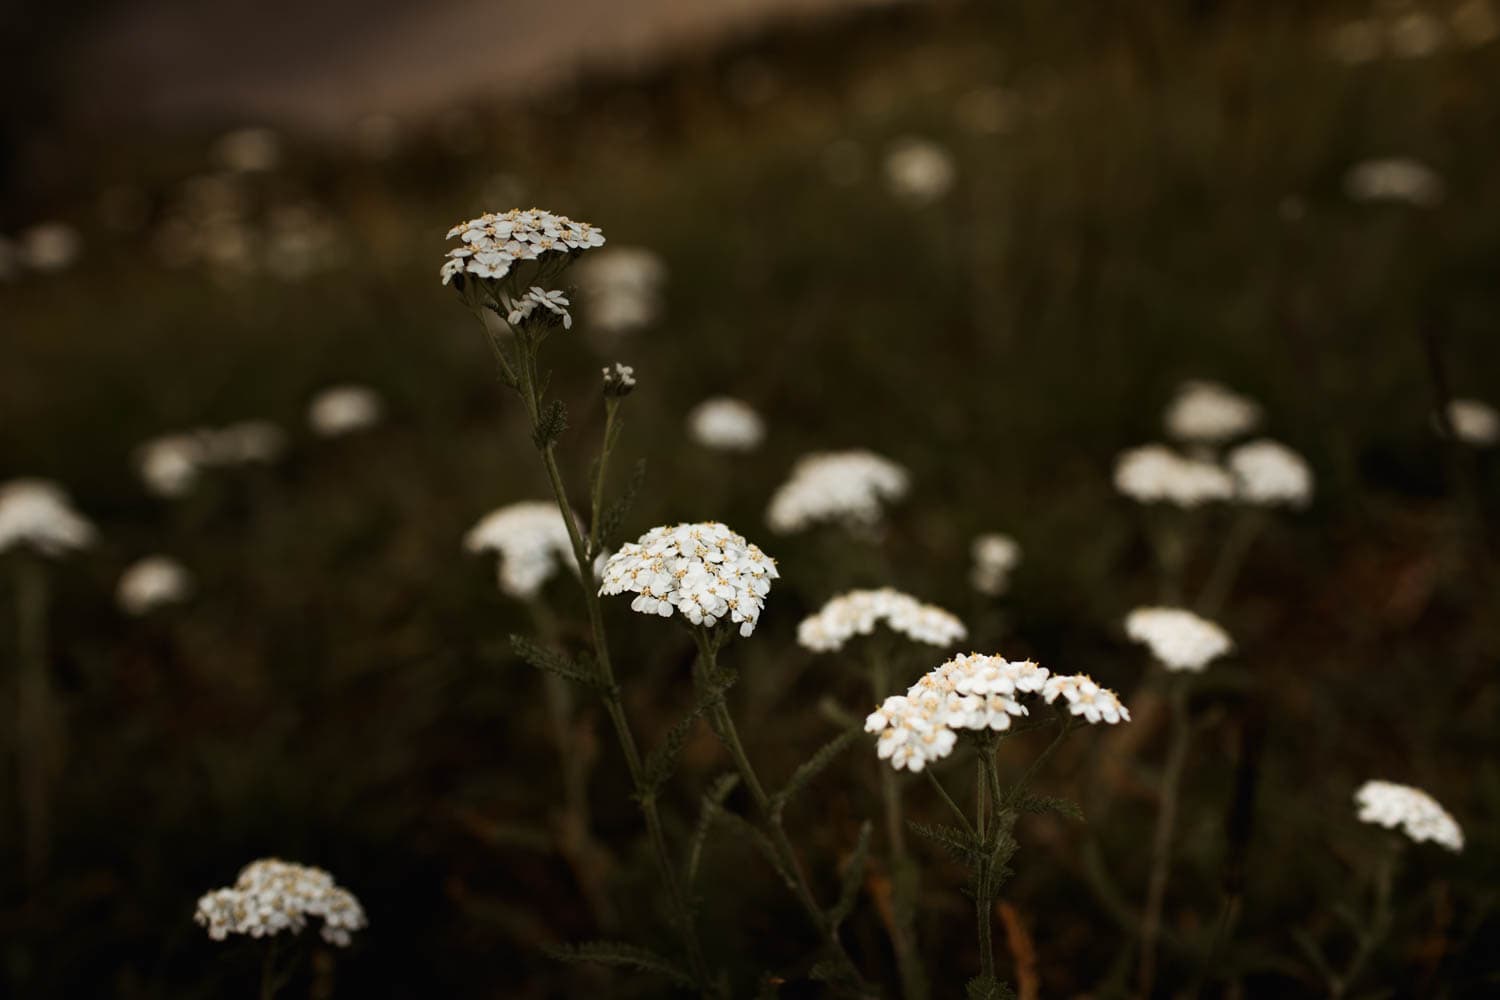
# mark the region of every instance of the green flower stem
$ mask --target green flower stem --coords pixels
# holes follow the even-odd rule
[[[277,935],[272,935],[264,948],[259,993],[260,1000],[273,1000],[279,988],[280,984],[276,971],[276,962],[279,944]]]
[[[978,839],[978,834],[962,809],[951,796],[944,787],[931,769],[924,768],[923,772],[927,778],[930,784],[948,806],[967,834],[971,837]]]
[[[1157,822],[1153,840],[1146,896],[1140,928],[1140,961],[1138,977],[1139,996],[1151,997],[1155,981],[1158,938],[1160,933],[1161,917],[1169,875],[1181,780],[1187,760],[1193,730],[1188,715],[1188,681],[1185,677],[1174,683],[1169,697],[1171,714],[1171,737],[1163,773]]]
[[[1330,997],[1334,1000],[1341,1000],[1355,983],[1376,950],[1388,934],[1392,922],[1391,899],[1396,867],[1404,844],[1393,836],[1390,849],[1385,852],[1375,873],[1375,897],[1369,923],[1360,935],[1357,948],[1343,974],[1330,981]]]
[[[1230,594],[1250,549],[1266,522],[1265,512],[1256,508],[1247,508],[1240,511],[1222,544],[1209,577],[1196,603],[1197,611],[1212,618],[1221,609]]]
[[[919,881],[919,870],[906,845],[903,809],[895,770],[883,761],[878,762],[887,836],[891,855],[893,914],[891,935],[904,997],[908,1000],[924,1000],[930,993],[922,965],[915,927],[916,899]],[[885,697],[888,687],[888,661],[882,650],[872,654],[870,675],[874,698],[878,701]]]
[[[976,822],[977,833],[984,846],[976,877],[975,903],[981,976],[993,979],[995,970],[991,924],[993,901],[987,889],[991,878],[990,861],[992,838],[997,831],[997,822],[992,822],[989,816],[994,799],[990,789],[996,782],[993,743],[986,741],[979,752],[979,771],[976,782],[977,815]],[[987,838],[987,829],[992,832]]]
[[[51,783],[61,753],[48,667],[47,628],[48,591],[45,565],[40,557],[24,551],[15,560],[18,635],[17,752],[23,831],[24,872],[29,883],[35,884],[44,874],[50,847]]]

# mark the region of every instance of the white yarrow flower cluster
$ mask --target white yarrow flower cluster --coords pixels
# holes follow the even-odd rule
[[[885,168],[888,184],[895,195],[915,204],[927,204],[941,198],[952,188],[957,172],[953,158],[946,149],[930,140],[908,136],[898,141],[887,154]]]
[[[365,912],[355,896],[337,884],[327,871],[274,859],[262,859],[247,866],[241,871],[234,885],[207,893],[199,899],[194,921],[205,928],[212,940],[223,941],[232,933],[258,938],[269,937],[287,931],[297,935],[306,927],[309,916],[321,919],[320,934],[325,941],[345,948],[352,943],[352,933],[368,926]]]
[[[314,397],[308,408],[308,422],[313,432],[323,437],[339,437],[373,427],[379,423],[383,415],[384,405],[380,395],[370,387],[355,385],[341,385],[328,388]]]
[[[1456,399],[1451,401],[1447,409],[1447,415],[1455,437],[1460,441],[1471,446],[1486,447],[1500,442],[1500,412],[1482,401],[1471,399]]]
[[[138,560],[125,570],[118,583],[116,593],[117,604],[125,613],[135,616],[143,616],[158,608],[184,601],[190,596],[193,588],[193,578],[187,569],[170,557],[155,555]]]
[[[973,563],[970,574],[970,581],[975,591],[988,596],[1001,596],[1008,588],[1010,574],[1019,563],[1021,555],[1020,547],[1011,537],[998,533],[985,533],[974,538],[970,550]]]
[[[923,603],[913,597],[890,588],[875,590],[855,590],[834,598],[815,614],[803,620],[798,626],[797,641],[803,647],[816,652],[839,651],[852,637],[874,633],[876,625],[883,623],[889,628],[915,641],[937,646],[948,646],[967,637],[967,629],[956,616],[937,606]]]
[[[743,452],[754,450],[762,442],[765,432],[764,420],[748,403],[729,397],[713,397],[695,406],[688,414],[687,422],[690,435],[696,443],[714,450]]]
[[[1142,503],[1167,502],[1183,508],[1194,508],[1209,502],[1231,499],[1235,493],[1235,483],[1231,475],[1212,461],[1185,457],[1162,445],[1148,445],[1125,451],[1117,460],[1114,478],[1116,489],[1124,495]]]
[[[1236,479],[1237,498],[1240,502],[1258,506],[1280,506],[1303,507],[1310,502],[1313,492],[1313,476],[1308,463],[1292,449],[1271,440],[1262,439],[1239,446],[1229,453],[1226,463]]]
[[[1400,158],[1388,158],[1363,161],[1350,168],[1344,179],[1345,193],[1353,200],[1366,203],[1387,202],[1401,203],[1422,208],[1434,208],[1445,199],[1445,186],[1442,177],[1429,167],[1415,160]]]
[[[630,333],[650,325],[660,313],[660,287],[666,278],[666,266],[659,256],[647,249],[636,247],[612,247],[591,255],[579,265],[575,276],[584,299],[588,328],[608,334]]]
[[[874,528],[883,520],[883,504],[901,499],[909,490],[909,474],[903,466],[870,451],[852,450],[809,454],[797,462],[789,478],[772,497],[766,518],[773,531],[784,534],[805,529],[815,524],[833,522],[859,528]]]
[[[230,424],[220,428],[202,428],[152,439],[138,449],[136,457],[137,468],[147,489],[155,495],[171,498],[179,497],[192,490],[204,469],[274,462],[286,449],[286,435],[276,424],[260,420],[248,420]]]
[[[493,551],[499,555],[498,580],[501,591],[520,600],[529,600],[536,597],[562,565],[577,573],[577,565],[567,526],[556,504],[542,501],[523,501],[500,508],[483,517],[465,536],[464,548],[473,553]]]
[[[57,484],[47,480],[22,478],[0,484],[0,554],[14,548],[25,546],[45,556],[54,557],[90,546],[96,538],[95,526],[75,510],[66,492]]]
[[[1045,701],[1050,704],[1062,697],[1071,715],[1082,717],[1091,724],[1105,723],[1112,724],[1130,720],[1129,712],[1114,692],[1099,685],[1088,674],[1052,676],[1047,680],[1042,692]]]
[[[460,246],[449,250],[440,274],[445,285],[461,274],[496,280],[505,278],[517,262],[539,260],[549,254],[566,256],[605,244],[602,232],[590,225],[534,208],[529,210],[514,209],[504,213],[490,213],[454,226],[447,234],[448,239],[460,239]]]
[[[753,634],[772,583],[779,575],[775,561],[740,535],[717,521],[656,527],[635,542],[624,545],[603,565],[601,595],[636,594],[630,608],[636,612],[667,617],[678,614],[695,627],[711,628],[723,621],[738,623],[741,636]]]
[[[603,390],[606,396],[621,397],[628,395],[633,391],[637,384],[633,367],[620,363],[616,363],[611,366],[602,367]]]
[[[1225,630],[1215,623],[1184,609],[1165,607],[1145,607],[1135,609],[1126,617],[1125,630],[1131,640],[1146,645],[1156,659],[1169,670],[1183,672],[1201,672],[1214,660],[1233,649],[1233,642]]]
[[[1360,821],[1392,829],[1399,827],[1414,842],[1432,841],[1454,851],[1461,851],[1465,843],[1462,830],[1450,814],[1428,794],[1414,787],[1383,781],[1368,781],[1357,791],[1355,797],[1359,810],[1358,817]]]
[[[83,238],[75,227],[67,223],[56,221],[50,221],[34,225],[20,234],[18,256],[21,262],[30,269],[41,273],[55,273],[63,271],[72,266],[81,255],[84,247]]]
[[[1167,434],[1178,441],[1208,445],[1217,445],[1253,431],[1261,419],[1261,407],[1254,401],[1214,381],[1193,380],[1182,383],[1164,414],[1164,424]]]
[[[527,320],[539,309],[557,316],[566,330],[572,327],[572,318],[567,306],[571,304],[564,292],[556,290],[549,291],[537,286],[531,286],[528,291],[512,302],[507,317],[508,324],[514,327]]]

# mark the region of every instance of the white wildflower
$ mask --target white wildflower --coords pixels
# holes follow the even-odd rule
[[[280,138],[272,130],[264,128],[244,128],[227,133],[218,140],[214,148],[214,157],[230,170],[241,173],[265,172],[274,169],[280,161],[281,153]]]
[[[116,597],[118,606],[129,615],[143,616],[157,608],[187,600],[193,588],[192,576],[184,566],[169,557],[157,555],[138,560],[125,570],[117,584]]]
[[[548,255],[549,260],[557,261],[605,242],[602,233],[593,226],[537,209],[524,210],[514,209],[504,213],[491,213],[459,224],[448,231],[447,238],[460,240],[460,245],[448,251],[447,260],[441,270],[442,282],[448,285],[457,274],[469,274],[482,279],[504,279],[518,262],[538,260]],[[555,311],[554,305],[537,303]]]
[[[606,396],[621,397],[628,395],[633,391],[637,384],[633,367],[616,362],[613,366],[607,366],[602,369],[603,391]]]
[[[1447,415],[1455,437],[1463,443],[1478,447],[1488,447],[1500,442],[1500,413],[1486,403],[1472,399],[1454,399],[1448,406]]]
[[[878,734],[877,754],[880,759],[889,761],[894,768],[921,772],[929,762],[944,758],[952,752],[957,740],[957,733],[943,721],[939,712],[916,704],[901,695],[887,698],[865,721],[866,732]]]
[[[384,407],[380,394],[368,387],[357,385],[337,385],[324,390],[315,396],[309,405],[307,421],[314,432],[323,437],[339,437],[375,426],[382,418]]]
[[[1239,446],[1228,453],[1227,464],[1237,481],[1237,499],[1244,503],[1260,506],[1284,506],[1303,507],[1310,501],[1313,491],[1313,475],[1307,462],[1296,452],[1274,441],[1262,439]]]
[[[77,230],[67,223],[52,221],[35,225],[20,234],[18,256],[23,264],[32,270],[44,273],[60,272],[71,266],[81,254],[83,247],[82,238]]]
[[[1231,499],[1235,491],[1234,480],[1230,474],[1213,462],[1183,457],[1163,445],[1149,445],[1128,450],[1117,459],[1114,478],[1116,489],[1121,493],[1141,503],[1165,502],[1186,508],[1193,508],[1208,502]]]
[[[1071,715],[1084,717],[1088,722],[1096,724],[1100,722],[1115,724],[1121,721],[1130,721],[1130,713],[1114,692],[1099,685],[1089,675],[1058,675],[1047,679],[1042,695],[1049,705],[1059,697],[1064,699]]]
[[[653,528],[636,542],[624,545],[604,564],[600,594],[635,593],[631,608],[636,612],[671,617],[675,612],[696,627],[711,628],[723,621],[738,623],[742,637],[753,633],[773,581],[779,576],[775,562],[752,543],[719,522],[689,523]]]
[[[1231,638],[1220,626],[1185,609],[1162,607],[1144,607],[1133,610],[1126,618],[1125,629],[1129,638],[1148,647],[1155,658],[1171,671],[1200,672],[1212,661],[1229,652],[1234,647]]]
[[[942,198],[951,188],[957,174],[952,156],[944,148],[929,140],[907,136],[895,143],[887,154],[885,167],[888,184],[897,196],[916,204],[927,204]]]
[[[273,423],[262,420],[246,420],[227,425],[217,430],[203,432],[206,464],[228,466],[274,462],[282,455],[286,446],[285,433]]]
[[[265,858],[244,867],[232,887],[215,890],[199,898],[194,921],[205,928],[212,939],[220,941],[235,933],[257,938],[268,937],[287,931],[297,935],[306,927],[309,916],[321,919],[320,934],[325,941],[345,948],[352,942],[352,933],[367,926],[366,914],[356,897],[336,884],[331,875],[322,869]]]
[[[608,334],[630,333],[650,325],[660,313],[660,288],[666,277],[666,266],[660,257],[648,249],[637,247],[612,247],[591,255],[579,264],[575,276],[586,307],[589,328]]]
[[[1182,383],[1164,415],[1164,423],[1167,434],[1178,441],[1200,444],[1216,445],[1248,433],[1255,429],[1261,418],[1260,405],[1214,381],[1192,380]]]
[[[1394,56],[1400,58],[1423,58],[1438,52],[1446,42],[1446,30],[1442,22],[1432,15],[1420,10],[1411,10],[1395,18],[1388,26],[1388,50]]]
[[[45,556],[54,557],[91,546],[96,536],[95,526],[74,509],[66,492],[54,482],[40,479],[14,479],[0,484],[0,554],[14,548],[26,546]]]
[[[1463,832],[1450,814],[1428,794],[1414,787],[1383,781],[1367,781],[1356,793],[1355,797],[1359,810],[1358,817],[1360,821],[1392,829],[1399,827],[1414,842],[1432,841],[1454,851],[1461,851],[1464,845]]]
[[[857,635],[870,635],[879,623],[915,641],[937,646],[946,646],[965,638],[968,631],[957,617],[937,606],[923,603],[890,587],[877,590],[855,590],[834,598],[815,614],[803,620],[798,627],[797,640],[803,647],[818,652],[836,651]]]
[[[788,480],[773,494],[766,518],[773,531],[780,533],[799,531],[817,523],[835,522],[858,528],[871,528],[879,525],[883,517],[883,504],[903,498],[909,489],[909,475],[905,468],[872,452],[861,450],[809,454],[797,462]]]
[[[537,286],[531,286],[527,292],[512,304],[512,308],[507,316],[507,322],[513,327],[532,316],[539,307],[560,318],[565,329],[570,329],[572,324],[571,315],[568,310],[570,303],[562,291],[548,291]]]
[[[535,598],[548,580],[555,576],[560,566],[565,566],[577,574],[577,564],[567,526],[555,502],[525,501],[499,508],[482,518],[465,536],[464,547],[471,552],[495,551],[499,556],[498,579],[500,589],[508,595],[523,600]]]
[[[729,397],[713,397],[695,406],[688,414],[687,422],[690,435],[695,442],[707,448],[725,451],[751,451],[758,447],[764,438],[765,428],[763,419],[748,403]]]
[[[1347,195],[1357,202],[1398,202],[1424,208],[1433,208],[1443,201],[1445,194],[1444,181],[1434,170],[1415,160],[1399,158],[1388,158],[1364,161],[1353,166],[1346,174],[1344,184]]]
[[[148,491],[157,496],[172,498],[183,496],[196,484],[206,455],[201,436],[193,433],[169,435],[150,440],[138,449],[135,459],[138,471]]]
[[[1011,537],[998,533],[985,533],[974,538],[970,549],[973,562],[970,574],[970,582],[975,590],[988,596],[1001,596],[1008,588],[1010,574],[1019,563],[1021,555],[1020,547]]]

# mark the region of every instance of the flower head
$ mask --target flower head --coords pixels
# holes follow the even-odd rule
[[[1363,202],[1385,202],[1402,203],[1421,208],[1434,208],[1444,200],[1445,187],[1442,177],[1430,168],[1415,160],[1400,158],[1387,158],[1363,161],[1350,168],[1344,179],[1345,192],[1353,200]]]
[[[866,718],[865,728],[867,732],[878,734],[877,753],[880,759],[889,761],[894,768],[921,772],[930,761],[941,759],[951,754],[957,740],[957,733],[944,722],[939,712],[902,696],[891,696]]]
[[[694,627],[712,628],[723,620],[738,623],[742,637],[753,633],[772,583],[779,575],[774,561],[743,537],[719,522],[703,522],[653,528],[636,542],[624,545],[603,565],[601,594],[635,593],[631,606],[634,611],[668,617],[678,613]]]
[[[90,546],[96,537],[95,526],[74,509],[65,491],[55,483],[39,479],[14,479],[0,485],[0,553],[23,546],[31,548],[44,556],[53,557]]]
[[[64,222],[50,221],[35,225],[20,234],[18,256],[27,267],[42,273],[56,273],[66,270],[74,264],[82,253],[84,246],[83,239],[76,228]]]
[[[543,260],[561,263],[586,249],[603,245],[604,237],[596,227],[534,208],[529,210],[514,209],[504,213],[490,213],[458,224],[447,233],[448,240],[459,239],[459,246],[449,250],[440,273],[444,284],[449,284],[457,275],[471,275],[480,279],[497,280],[506,278],[518,262]]]
[[[1258,506],[1281,506],[1304,507],[1310,501],[1313,491],[1312,472],[1306,461],[1296,452],[1274,441],[1262,439],[1239,446],[1228,454],[1227,463],[1236,480],[1238,498],[1241,502]]]
[[[498,578],[500,589],[509,596],[522,600],[535,598],[562,565],[577,573],[577,564],[567,526],[555,502],[525,501],[499,508],[482,518],[465,536],[464,547],[471,552],[495,551],[499,556]]]
[[[606,397],[623,397],[629,395],[634,389],[637,383],[634,373],[634,368],[620,363],[602,368],[603,386],[603,391]]]
[[[888,153],[885,164],[887,179],[892,192],[899,197],[916,204],[926,204],[939,199],[951,189],[956,176],[956,169],[952,156],[941,146],[929,140],[912,137],[907,137],[897,142]]]
[[[909,488],[909,475],[905,468],[872,452],[861,450],[809,454],[796,463],[789,478],[772,497],[766,518],[773,531],[780,533],[799,531],[817,523],[835,522],[855,527],[869,528],[878,526],[883,516],[883,504],[904,497]]]
[[[700,445],[715,450],[744,452],[754,450],[762,442],[765,432],[764,420],[748,403],[729,397],[713,397],[697,405],[689,412],[687,420],[690,436]]]
[[[803,647],[816,652],[829,652],[839,650],[856,635],[870,635],[882,621],[889,628],[915,641],[937,646],[946,646],[966,638],[967,630],[957,617],[937,606],[923,603],[908,595],[889,588],[876,590],[855,590],[832,599],[817,613],[803,620],[798,627],[797,640]]]
[[[1129,638],[1148,647],[1154,657],[1169,670],[1183,672],[1202,672],[1210,662],[1229,652],[1234,647],[1231,638],[1220,626],[1185,609],[1165,607],[1142,607],[1134,610],[1126,617],[1125,628]]]
[[[1261,419],[1261,408],[1256,402],[1216,382],[1193,379],[1181,385],[1163,417],[1167,434],[1178,441],[1210,445],[1216,445],[1253,431]]]
[[[974,538],[970,549],[973,562],[970,574],[970,581],[975,591],[988,596],[1000,596],[1008,589],[1010,573],[1020,561],[1021,553],[1019,545],[1009,536],[998,533],[985,533]]]
[[[1484,402],[1472,399],[1455,399],[1449,403],[1447,415],[1455,437],[1461,442],[1477,447],[1488,447],[1500,442],[1500,413]]]
[[[612,247],[593,254],[579,264],[576,278],[584,298],[590,328],[609,334],[628,333],[648,326],[660,311],[660,286],[666,277],[666,266],[658,255],[642,247]]]
[[[135,616],[142,616],[158,608],[183,601],[190,595],[193,588],[193,579],[188,570],[175,560],[165,556],[158,555],[144,558],[134,563],[125,570],[118,583],[116,593],[117,604],[126,613]]]
[[[549,291],[537,286],[531,286],[529,290],[512,303],[512,307],[507,315],[507,322],[513,327],[535,315],[541,310],[540,315],[554,317],[553,322],[560,322],[565,329],[571,329],[572,319],[567,307],[571,304],[564,292],[556,290]]]
[[[355,385],[341,385],[329,388],[318,394],[309,405],[308,422],[315,433],[324,437],[339,437],[375,426],[381,419],[384,407],[380,395],[371,388]]]
[[[1214,462],[1184,457],[1162,445],[1149,445],[1128,450],[1118,458],[1115,469],[1115,485],[1119,492],[1142,503],[1165,502],[1186,508],[1195,508],[1207,502],[1232,499],[1234,493],[1234,479]]]
[[[233,886],[207,893],[198,900],[194,921],[205,928],[212,939],[222,941],[230,934],[242,934],[257,938],[273,936],[287,930],[296,935],[304,929],[310,916],[322,920],[321,936],[327,942],[346,948],[352,941],[351,933],[368,926],[364,910],[355,896],[337,885],[328,871],[274,859],[262,859],[243,868]]]
[[[285,451],[286,437],[281,429],[268,421],[247,420],[216,428],[204,428],[162,436],[148,441],[137,450],[135,458],[137,469],[148,491],[156,495],[168,498],[180,497],[191,491],[206,468],[273,462]]]
[[[1130,721],[1130,713],[1114,692],[1099,685],[1087,674],[1074,675],[1057,675],[1049,678],[1043,689],[1043,697],[1049,705],[1062,696],[1071,715],[1084,717],[1088,722],[1095,724],[1102,722],[1113,724],[1123,721]]]
[[[1463,832],[1450,814],[1428,794],[1414,787],[1379,780],[1367,782],[1356,791],[1355,799],[1359,809],[1358,817],[1360,821],[1394,829],[1398,827],[1414,842],[1433,841],[1453,851],[1461,851],[1464,845]]]

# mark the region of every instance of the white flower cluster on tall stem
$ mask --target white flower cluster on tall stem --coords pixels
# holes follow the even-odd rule
[[[1455,399],[1450,402],[1447,409],[1447,416],[1455,436],[1460,442],[1477,447],[1488,447],[1500,442],[1500,412],[1486,403],[1473,399]]]
[[[193,588],[193,579],[188,570],[175,560],[167,556],[157,555],[140,559],[125,570],[118,583],[116,593],[117,604],[125,613],[136,616],[145,615],[158,608],[183,601],[189,597]]]
[[[322,437],[340,437],[373,427],[379,423],[383,415],[384,405],[380,395],[370,387],[357,385],[340,385],[327,388],[315,396],[309,405],[308,422],[313,432]]]
[[[624,545],[603,565],[601,595],[636,594],[630,608],[636,612],[667,617],[678,614],[695,627],[712,628],[723,620],[738,623],[741,636],[752,635],[772,584],[779,574],[774,560],[740,535],[717,521],[656,527],[635,542]]]
[[[758,447],[764,438],[765,428],[763,419],[749,404],[737,399],[722,396],[708,399],[694,407],[688,414],[687,423],[690,435],[695,442],[710,449],[737,452],[751,451]]]
[[[545,255],[566,256],[582,250],[603,245],[606,239],[596,227],[535,208],[529,210],[514,209],[504,213],[490,213],[454,226],[447,234],[449,239],[458,239],[461,245],[449,250],[440,274],[445,285],[462,273],[478,278],[498,280],[507,277],[518,262],[541,260]]]
[[[576,278],[584,298],[588,328],[607,334],[620,334],[632,332],[650,325],[660,312],[660,286],[666,278],[666,266],[658,255],[642,247],[612,247],[593,254],[579,265]]]
[[[147,489],[155,495],[170,498],[180,497],[192,490],[204,469],[273,462],[285,451],[286,437],[279,427],[267,421],[248,420],[230,424],[220,428],[204,428],[152,439],[140,447],[136,456],[137,468]]]
[[[1165,412],[1163,420],[1167,434],[1178,441],[1197,444],[1217,445],[1253,431],[1261,419],[1261,408],[1256,402],[1216,382],[1204,380],[1192,380],[1182,383]]]
[[[1049,704],[1062,696],[1070,713],[1092,723],[1129,721],[1129,714],[1115,694],[1082,675],[1050,676],[1047,670],[1030,661],[1007,661],[1003,657],[971,653],[952,658],[922,677],[903,695],[889,697],[866,718],[865,731],[878,734],[877,755],[895,768],[918,771],[951,753],[960,730],[1002,732],[1010,728],[1012,718],[1030,714],[1021,698],[1026,695],[1040,696]]]
[[[344,948],[352,943],[351,933],[367,926],[366,914],[355,896],[337,885],[328,871],[274,859],[263,859],[250,864],[241,871],[234,885],[207,893],[199,899],[194,919],[214,940],[223,941],[232,933],[258,938],[273,936],[282,932],[301,933],[311,916],[322,920],[320,931],[323,940]]]
[[[499,556],[498,579],[500,589],[508,595],[521,600],[529,600],[536,597],[562,565],[577,573],[577,565],[567,526],[555,502],[523,501],[499,508],[482,518],[465,536],[464,547],[471,552],[495,551]]]
[[[887,180],[892,192],[899,197],[915,204],[928,204],[941,198],[952,188],[957,172],[952,155],[944,148],[931,140],[914,137],[907,137],[898,141],[890,150],[885,161]]]
[[[1133,610],[1127,617],[1125,623],[1126,634],[1131,640],[1146,645],[1157,660],[1171,672],[1202,672],[1211,662],[1233,650],[1233,641],[1222,627],[1185,609],[1165,607],[1144,607]]]
[[[1310,502],[1313,492],[1312,470],[1304,458],[1290,448],[1271,440],[1261,439],[1237,447],[1228,454],[1226,462],[1236,481],[1237,498],[1240,502],[1255,506],[1279,506],[1304,507]]]
[[[66,492],[57,484],[47,480],[22,478],[0,484],[0,554],[14,548],[25,546],[45,556],[56,557],[71,551],[87,548],[94,542],[97,533],[93,524],[74,509]]]
[[[1345,192],[1353,200],[1363,202],[1385,202],[1400,203],[1422,208],[1434,208],[1445,199],[1445,186],[1442,177],[1429,167],[1415,160],[1403,158],[1388,158],[1363,161],[1350,168],[1344,179]]]
[[[1465,841],[1462,830],[1450,814],[1426,792],[1414,787],[1379,780],[1367,782],[1357,790],[1355,797],[1360,821],[1392,829],[1399,828],[1414,842],[1432,841],[1456,852],[1462,850]]]
[[[816,652],[838,651],[855,636],[872,634],[877,624],[883,623],[890,629],[915,641],[937,646],[948,646],[967,637],[967,629],[956,616],[937,606],[923,603],[913,597],[890,588],[875,590],[855,590],[834,598],[815,614],[803,620],[798,626],[797,641],[803,647]]]
[[[1153,444],[1132,449],[1121,454],[1116,463],[1114,479],[1117,490],[1122,494],[1141,503],[1168,503],[1185,508],[1196,508],[1206,503],[1232,499],[1235,493],[1235,481],[1227,471],[1211,461],[1185,457],[1165,446]]]
[[[768,525],[777,533],[795,532],[819,523],[838,523],[857,528],[874,528],[883,520],[884,504],[901,499],[909,490],[909,475],[905,467],[865,449],[810,454],[797,461],[789,478],[772,497],[767,514]]]
[[[979,593],[993,597],[1001,596],[1008,588],[1010,574],[1020,562],[1021,552],[1019,545],[1009,536],[998,533],[986,533],[973,538],[970,550],[973,563],[970,574],[971,585]]]

